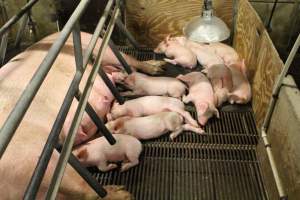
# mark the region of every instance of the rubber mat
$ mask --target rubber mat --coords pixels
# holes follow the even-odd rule
[[[256,156],[256,147],[258,140],[258,136],[251,106],[250,104],[247,105],[225,105],[220,110],[220,119],[212,118],[204,128],[206,133],[201,135],[188,131],[184,132],[171,142],[168,134],[154,140],[143,141],[143,151],[141,156],[139,165],[125,172],[121,173],[118,169],[107,173],[102,173],[96,168],[89,169],[97,179],[101,183],[105,185],[110,184],[124,185],[128,191],[132,193],[137,200],[216,200],[267,199],[260,172],[259,163]],[[149,48],[144,48],[137,51],[130,47],[120,47],[120,50],[135,57],[140,60],[163,59],[163,55],[153,53]],[[168,76],[176,76],[181,73],[187,73],[190,71],[177,66],[167,65],[165,74]],[[185,108],[196,118],[195,108],[190,104]],[[196,70],[201,69],[199,65]]]

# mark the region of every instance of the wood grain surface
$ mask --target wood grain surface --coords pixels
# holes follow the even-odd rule
[[[249,79],[252,86],[252,105],[255,116],[255,118],[258,128],[260,128],[263,122],[270,100],[275,81],[283,66],[283,63],[278,54],[272,42],[259,17],[255,11],[247,0],[239,0],[238,9],[238,14],[236,24],[236,28],[234,40],[234,47],[242,58],[244,58],[249,72]]]
[[[131,0],[126,2],[126,24],[130,32],[134,35],[138,42],[146,46],[150,47],[154,47],[169,34],[178,35],[182,35],[182,30],[185,24],[191,19],[196,16],[202,15],[201,14],[203,4],[203,0],[189,0],[185,1],[181,0]],[[227,24],[230,28],[232,25],[232,0],[214,0],[213,4],[215,12],[215,15],[223,19]]]

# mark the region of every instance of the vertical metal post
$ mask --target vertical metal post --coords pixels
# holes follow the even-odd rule
[[[21,40],[25,30],[28,23],[29,18],[29,14],[27,12],[22,18],[20,24],[17,34],[14,46],[16,47],[14,48],[19,48],[20,46]]]
[[[112,146],[114,143],[115,145],[116,141],[110,132],[106,127],[102,120],[99,118],[97,114],[94,110],[92,106],[91,106],[88,102],[85,110],[88,114],[92,120],[96,125],[99,130]],[[79,102],[82,95],[80,91],[78,90],[75,95],[75,97]]]
[[[8,32],[6,33],[2,36],[0,48],[0,63],[1,61],[0,69],[1,67],[4,63],[5,61],[5,57],[7,48],[8,40]]]
[[[132,69],[131,68],[123,57],[116,45],[114,44],[112,40],[109,41],[109,46],[113,52],[114,54],[122,65],[127,73],[130,74],[132,73]]]

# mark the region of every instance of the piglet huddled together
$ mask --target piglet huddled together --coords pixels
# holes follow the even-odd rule
[[[235,50],[231,47],[222,43],[201,44],[191,41],[184,37],[173,37],[167,36],[154,50],[155,53],[161,53],[165,54],[164,61],[173,65],[177,65],[189,69],[190,73],[180,74],[175,77],[157,76],[147,75],[143,73],[135,71],[130,74],[128,74],[110,67],[107,71],[114,72],[110,76],[112,81],[124,86],[128,90],[121,93],[124,96],[131,97],[131,99],[126,101],[122,105],[113,100],[113,96],[96,82],[98,101],[99,105],[95,107],[98,115],[104,120],[107,120],[106,127],[113,135],[118,143],[114,146],[109,145],[107,141],[102,137],[93,140],[76,147],[74,153],[85,166],[96,166],[102,171],[107,171],[117,168],[115,162],[122,161],[121,171],[125,171],[139,163],[139,156],[142,150],[142,143],[138,140],[146,140],[158,138],[165,134],[169,133],[170,140],[173,140],[184,131],[189,131],[195,134],[204,134],[203,126],[205,126],[212,117],[220,118],[218,108],[222,106],[225,102],[243,104],[248,103],[251,98],[251,88],[247,76],[247,72],[244,60],[241,60]],[[85,116],[77,135],[79,144],[91,137],[89,133],[88,122],[92,123],[88,116]],[[185,104],[192,103],[195,107],[197,114],[197,119],[194,119],[189,112],[185,110]],[[197,63],[202,64],[203,70],[196,69]],[[92,93],[91,98],[97,94]],[[106,103],[107,106],[102,106]]]

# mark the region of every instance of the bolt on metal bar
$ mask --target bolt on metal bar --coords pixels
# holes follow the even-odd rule
[[[0,67],[4,64],[5,60],[6,51],[8,42],[8,32],[6,33],[2,36],[0,48],[0,63],[1,61],[0,66]]]
[[[96,125],[98,129],[108,141],[111,145],[113,145],[117,142],[116,141],[101,119],[102,118],[99,118],[97,114],[94,110],[92,106],[91,106],[88,102],[85,110],[88,114],[92,120]],[[75,95],[75,97],[79,102],[82,95],[80,91],[78,90]]]
[[[130,74],[132,73],[132,69],[131,68],[123,57],[122,55],[115,44],[114,44],[112,40],[110,40],[109,43],[109,45],[114,54],[122,65],[127,73]]]
[[[117,26],[126,37],[135,49],[140,49],[140,45],[139,44],[135,39],[133,36],[127,29],[121,20],[118,18],[116,22],[116,24]]]
[[[89,184],[99,196],[103,198],[104,197],[108,194],[107,193],[105,189],[103,187],[90,173],[86,168],[82,166],[82,165],[75,156],[71,153],[69,159],[69,163],[75,170],[85,181],[89,183]],[[60,154],[62,148],[59,144],[57,147],[56,145],[56,149]]]
[[[35,199],[37,193],[40,185],[43,178],[48,165],[50,159],[53,152],[54,146],[57,142],[59,134],[61,130],[71,104],[77,90],[80,82],[84,72],[77,71],[64,99],[63,104],[60,109],[47,140],[39,159],[29,184],[28,185],[25,194],[24,199],[28,200]],[[113,0],[110,0],[107,4],[104,13],[100,19],[89,43],[83,59],[83,66],[84,70],[85,70],[97,41],[105,22],[108,15],[108,11],[110,10],[112,6]],[[100,54],[100,52],[97,53]]]
[[[9,28],[11,28],[11,26],[17,22],[28,10],[30,10],[33,5],[39,1],[40,0],[32,0],[30,1],[22,7],[20,11],[15,15],[1,27],[0,32],[0,37],[7,31],[8,31]]]
[[[29,14],[27,13],[24,15],[23,16],[20,23],[17,34],[14,46],[16,47],[14,48],[19,48],[21,43],[21,40],[27,25],[29,20]]]
[[[95,79],[97,75],[98,70],[99,70],[104,52],[108,44],[108,41],[112,32],[117,17],[119,13],[118,3],[117,1],[117,5],[114,10],[112,17],[108,26],[107,31],[102,41],[100,48],[100,56],[96,59],[96,63],[93,68],[89,76],[85,87],[83,93],[82,97],[80,100],[68,134],[63,147],[59,160],[55,169],[51,183],[47,192],[46,199],[55,199],[59,188],[60,183],[62,179],[67,162],[70,155],[75,138],[76,131],[77,131],[85,109],[87,103],[88,97],[90,93]]]
[[[78,6],[75,10],[67,23],[61,33],[59,37],[54,43],[51,47],[46,56],[42,62],[27,86],[26,87],[18,101],[15,107],[9,115],[0,131],[0,159],[3,154],[14,134],[30,105],[38,90],[43,82],[51,67],[68,37],[73,27],[76,22],[80,17],[90,1],[91,0],[82,0]]]

